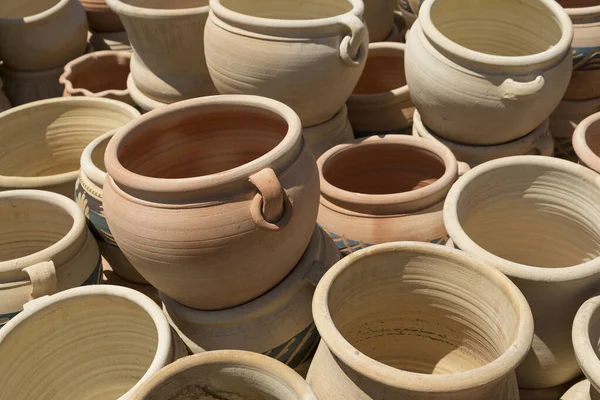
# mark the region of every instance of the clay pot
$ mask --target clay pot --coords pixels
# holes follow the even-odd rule
[[[476,0],[469,3],[469,7],[464,7],[462,0],[433,0],[422,4],[419,13],[419,20],[411,29],[407,39],[406,62],[406,77],[413,101],[425,124],[439,136],[458,143],[477,145],[494,145],[521,138],[543,123],[560,102],[569,82],[572,66],[570,45],[573,37],[572,25],[568,16],[554,0],[533,0],[525,3],[520,0]]]
[[[84,55],[68,63],[64,68],[64,73],[59,77],[59,82],[64,85],[63,96],[83,96],[107,98],[122,101],[131,105],[135,105],[128,92],[126,82],[130,71],[129,64],[131,57],[130,52],[104,51],[100,51]],[[99,80],[99,76],[104,77]]]
[[[368,35],[362,20],[364,6],[362,0],[325,0],[307,3],[302,8],[291,2],[275,0],[260,0],[250,3],[246,0],[210,0],[211,12],[206,28],[205,39],[206,59],[213,82],[221,93],[236,94],[255,94],[279,100],[293,108],[300,116],[303,126],[315,126],[333,118],[344,105],[361,75],[368,52]]]
[[[336,145],[354,140],[354,133],[348,117],[348,108],[344,105],[340,111],[330,120],[322,124],[311,127],[303,128],[303,135],[305,140],[312,150],[314,157],[317,158],[325,152]]]
[[[102,272],[98,247],[86,226],[84,216],[73,201],[57,194],[44,191],[20,190],[0,192],[0,213],[2,220],[0,227],[0,326],[20,312],[25,304],[30,300],[78,286],[98,283]],[[2,392],[3,398],[25,398],[23,397],[4,397],[7,392]]]
[[[520,400],[558,400],[556,399],[565,400],[569,400],[562,395],[574,384],[582,380],[579,378],[572,382],[569,382],[565,384],[553,387],[544,389],[520,389],[519,392]]]
[[[352,94],[347,101],[349,119],[355,132],[356,137],[393,133],[409,133],[411,129],[414,107],[411,99],[404,72],[404,55],[405,45],[401,43],[374,43],[369,45],[369,53],[366,65],[361,77]]]
[[[167,105],[167,103],[163,103],[155,100],[147,96],[139,90],[136,86],[132,76],[130,74],[127,80],[127,89],[132,99],[136,104],[143,112],[147,112]]]
[[[114,271],[110,264],[103,257],[102,262],[102,267],[103,271],[101,283],[108,285],[113,285],[126,287],[135,290],[144,294],[150,298],[161,307],[162,305],[162,301],[158,292],[155,288],[150,285],[137,283],[124,279],[114,272]],[[182,341],[180,345],[185,346]]]
[[[465,162],[471,166],[475,166],[490,160],[517,155],[535,155],[552,156],[554,151],[554,144],[552,136],[548,128],[549,124],[548,120],[544,121],[540,126],[530,133],[522,138],[510,142],[497,145],[485,146],[473,146],[456,143],[446,140],[434,134],[423,124],[419,113],[416,110],[413,117],[413,136],[429,139],[440,143],[449,148],[459,161]]]
[[[595,113],[583,120],[577,127],[573,136],[573,146],[579,160],[580,164],[587,166],[597,172],[600,172],[600,113]]]
[[[566,392],[560,397],[560,400],[599,400],[600,396],[598,396],[598,391],[591,385],[589,380],[585,379],[584,380],[574,385]]]
[[[403,16],[402,12],[398,11],[394,11],[394,25],[398,34],[398,39],[394,41],[398,42],[405,43],[406,41],[407,26]]]
[[[318,400],[309,386],[294,370],[281,363],[266,356],[244,351],[224,350],[222,351],[212,351],[183,358],[163,369],[141,385],[133,395],[131,400],[175,400],[198,399],[221,399],[225,400],[248,399],[293,400]]]
[[[91,29],[101,32],[116,32],[123,31],[124,29],[123,25],[118,15],[111,10],[106,3],[106,0],[79,0],[81,3],[86,13],[88,22]]]
[[[103,196],[103,186],[106,176],[104,160],[105,150],[115,131],[113,130],[93,140],[84,150],[81,156],[80,169],[75,186],[75,200],[84,213],[91,229],[97,239],[101,254],[111,266],[112,270],[123,278],[132,282],[144,284],[149,284],[134,268],[117,245],[105,219],[102,200]]]
[[[123,51],[127,51],[131,52],[132,50],[127,33],[128,32],[123,31],[119,32],[102,32],[90,31],[91,35],[89,37],[89,42],[93,45],[96,50],[100,51],[104,50]]]
[[[392,28],[394,25],[393,8],[389,0],[364,0],[364,20],[368,30],[370,42],[380,42],[385,41],[392,32]]]
[[[533,319],[525,298],[510,280],[488,265],[462,252],[427,243],[400,242],[378,245],[351,255],[341,260],[324,275],[316,289],[313,301],[313,313],[316,326],[322,338],[306,379],[320,399],[336,400],[397,399],[465,399],[498,400],[519,399],[514,371],[529,350],[533,335]]]
[[[35,71],[52,69],[64,66],[67,62],[83,54],[87,45],[87,21],[85,13],[78,0],[26,0],[22,1],[2,1],[0,5],[0,57],[6,67],[16,70],[25,71]]]
[[[1,72],[4,83],[3,90],[13,106],[18,106],[40,100],[57,97],[61,97],[64,87],[59,81],[60,75],[64,72],[63,67],[47,70],[28,72],[30,71],[18,71],[2,66]]]
[[[61,293],[35,300],[25,305],[25,310],[0,330],[0,354],[4,362],[0,366],[0,381],[3,398],[18,399],[68,399],[129,400],[134,390],[161,368],[182,356],[167,322],[159,307],[149,298],[131,289],[106,285],[97,285],[92,287],[70,289]]]
[[[592,164],[586,164],[594,170],[594,155],[586,138],[587,132],[594,124],[594,120],[593,115],[600,112],[600,98],[586,101],[562,101],[561,104],[554,113],[551,120],[551,128],[554,127],[553,136],[556,132],[555,140],[561,147],[561,151],[556,154],[575,163],[578,159],[578,155],[574,149],[576,138],[579,137],[578,148],[583,157]],[[586,124],[580,127],[585,120],[589,120]],[[582,162],[584,160],[579,157]]]
[[[201,311],[184,306],[162,294],[163,309],[173,327],[190,350],[195,354],[209,350],[232,349],[252,351],[270,356],[300,372],[307,370],[319,340],[319,337],[313,322],[311,307],[314,288],[325,271],[339,260],[339,253],[333,241],[319,229],[315,228],[312,238],[306,251],[298,264],[282,282],[261,297],[237,307],[219,311]]]
[[[210,310],[234,307],[258,297],[277,285],[297,264],[308,244],[316,221],[319,192],[318,172],[312,154],[303,140],[300,120],[291,108],[274,100],[253,96],[214,96],[185,101],[158,109],[139,118],[119,131],[110,142],[106,151],[105,162],[108,173],[104,187],[104,208],[107,221],[117,243],[134,266],[151,284],[171,298],[189,307]]]
[[[2,89],[3,83],[1,79],[0,80],[0,112],[6,111],[7,110],[11,108],[12,106],[9,100]]]
[[[120,127],[139,116],[139,112],[129,105],[109,99],[68,97],[42,100],[10,109],[0,115],[0,190],[21,189],[36,189],[52,191],[72,198],[76,180],[79,173],[80,157],[86,146],[97,137],[109,131]]]
[[[571,162],[548,157],[530,156],[514,156],[487,162],[476,167],[457,181],[448,194],[444,208],[444,223],[456,247],[477,257],[507,275],[521,290],[530,304],[534,317],[536,330],[531,352],[517,370],[519,386],[524,389],[539,389],[560,385],[577,377],[580,373],[571,342],[571,323],[577,310],[584,301],[595,294],[600,280],[600,211],[597,200],[600,196],[600,180],[595,172]]]
[[[410,4],[408,0],[398,0],[397,2],[399,7],[399,11],[400,11],[407,27],[407,28],[411,28],[411,27],[417,19],[417,11],[412,9]]]

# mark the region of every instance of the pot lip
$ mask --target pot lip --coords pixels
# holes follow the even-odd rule
[[[81,165],[80,170],[84,174],[96,185],[100,188],[102,188],[106,177],[106,172],[97,167],[93,162],[92,158],[92,154],[96,147],[103,142],[113,137],[117,130],[115,129],[104,134],[98,137],[88,144],[81,155],[80,164]]]
[[[563,58],[566,52],[570,51],[571,43],[573,39],[573,31],[571,19],[559,4],[554,0],[534,0],[538,3],[545,7],[552,13],[561,29],[562,34],[560,40],[550,48],[544,51],[538,53],[525,56],[501,56],[489,54],[469,49],[449,39],[438,30],[431,19],[431,10],[440,0],[429,0],[422,3],[419,13],[418,23],[428,39],[435,43],[453,56],[462,59],[470,60],[478,63],[497,66],[516,67],[527,67],[531,68],[536,65],[550,62],[554,60]]]
[[[490,171],[518,165],[525,167],[533,164],[568,173],[580,180],[586,181],[590,184],[600,187],[600,179],[594,171],[572,162],[555,158],[535,155],[519,155],[492,160],[474,167],[471,171],[459,178],[450,190],[446,198],[443,213],[444,224],[449,236],[460,250],[475,255],[484,260],[509,277],[530,281],[543,282],[559,282],[574,281],[596,275],[600,272],[600,257],[574,266],[558,268],[549,268],[526,265],[506,260],[491,253],[481,247],[470,238],[463,229],[459,221],[457,206],[462,191],[474,180]]]
[[[600,383],[600,360],[597,354],[597,350],[591,342],[590,333],[590,329],[593,323],[592,318],[597,314],[600,307],[600,295],[590,299],[583,303],[577,312],[572,327],[572,341],[575,352],[576,358],[581,369],[592,385],[597,390]]]
[[[591,126],[600,122],[600,112],[596,112],[586,118],[578,124],[574,132],[572,140],[573,148],[577,156],[583,164],[598,172],[600,165],[600,157],[592,151],[587,142],[587,136],[590,131]]]
[[[575,22],[576,24],[578,19],[582,19],[595,18],[600,17],[600,4],[595,6],[581,7],[575,7],[571,8],[563,7],[565,11],[572,19],[574,24]],[[556,1],[558,2],[560,6],[560,2]]]
[[[0,25],[17,25],[28,24],[38,22],[50,17],[62,9],[67,7],[68,4],[75,0],[60,0],[51,7],[39,13],[23,17],[15,18],[0,18]]]
[[[196,7],[173,9],[166,9],[150,8],[135,6],[128,4],[122,0],[106,0],[106,3],[111,10],[118,14],[133,17],[151,19],[168,19],[178,17],[193,17],[202,14],[207,14],[209,11],[209,5]]]
[[[348,255],[333,266],[324,276],[317,287],[313,299],[313,316],[320,335],[330,351],[346,365],[359,374],[381,382],[388,386],[411,391],[445,393],[483,386],[499,379],[513,371],[528,353],[533,337],[533,317],[529,306],[524,296],[510,280],[498,271],[469,254],[445,247],[429,243],[406,241],[378,244]],[[464,372],[440,375],[431,375],[409,372],[389,366],[365,355],[352,346],[336,328],[329,311],[328,300],[329,292],[335,280],[356,261],[374,254],[407,251],[449,256],[456,259],[478,271],[482,272],[491,279],[511,290],[507,294],[520,316],[517,337],[505,352],[493,361],[480,368]]]
[[[186,193],[200,189],[212,188],[243,179],[271,165],[303,142],[301,122],[299,116],[288,106],[278,101],[263,97],[251,95],[217,95],[197,98],[182,101],[153,110],[130,122],[118,131],[108,145],[105,155],[107,173],[118,186],[124,185],[129,188],[143,192],[148,192],[150,187],[153,193]],[[138,174],[128,170],[122,165],[118,157],[118,151],[128,135],[165,116],[170,117],[182,113],[186,114],[191,110],[202,109],[208,106],[242,106],[248,109],[255,109],[269,112],[285,121],[289,127],[286,134],[277,146],[254,160],[234,168],[214,174],[183,178],[170,179],[150,177]]]
[[[167,103],[163,103],[153,99],[147,96],[138,89],[134,82],[132,74],[130,73],[127,79],[127,90],[133,101],[142,109],[147,112],[151,111],[158,108],[163,107],[168,105]]]

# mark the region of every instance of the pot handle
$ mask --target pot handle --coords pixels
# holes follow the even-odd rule
[[[363,43],[363,38],[366,33],[366,29],[363,21],[355,15],[348,15],[342,22],[350,31],[351,35],[346,35],[342,40],[340,46],[340,55],[343,61],[349,66],[353,67],[361,65],[365,60],[367,55],[367,51],[366,47]]]
[[[461,161],[459,161],[457,162],[458,166],[458,176],[460,177],[470,171],[471,167],[468,163]]]
[[[550,134],[545,134],[536,139],[534,143],[536,154],[541,155],[553,155],[554,151],[554,140]]]
[[[535,78],[535,80],[528,82],[519,82],[509,78],[504,81],[500,86],[502,93],[502,98],[506,100],[518,100],[525,97],[538,96],[546,84],[544,77],[540,75]]]
[[[32,286],[31,299],[35,299],[43,296],[55,294],[58,290],[58,283],[56,275],[56,269],[54,263],[51,261],[45,261],[23,268],[22,271],[27,273],[31,281]]]
[[[251,212],[253,218],[257,223],[265,221],[270,224],[275,224],[282,218],[284,211],[284,191],[273,169],[269,168],[264,169],[250,176],[249,181],[257,188],[259,193],[257,193],[252,203],[252,208]]]
[[[319,260],[315,260],[311,266],[308,272],[304,275],[303,280],[308,281],[316,287],[324,274],[328,271],[329,267]]]

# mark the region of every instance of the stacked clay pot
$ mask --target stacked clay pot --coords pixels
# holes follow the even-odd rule
[[[597,172],[600,173],[600,112],[598,112],[589,116],[580,123],[575,130],[572,141],[574,149],[580,164],[584,165]]]
[[[122,51],[124,50],[131,51],[127,34],[123,25],[118,15],[109,8],[105,0],[79,0],[81,3],[86,13],[90,31],[89,40],[96,50],[111,50]]]

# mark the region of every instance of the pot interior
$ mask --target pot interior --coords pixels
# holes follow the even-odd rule
[[[162,0],[120,0],[122,3],[137,7],[155,9],[160,9],[171,10],[178,9],[195,8],[207,6],[209,5],[209,0],[172,0],[168,1]]]
[[[109,142],[113,138],[110,136],[98,143],[93,149],[91,153],[91,158],[92,164],[102,171],[102,172],[106,172],[105,162],[104,160],[105,152]]]
[[[388,92],[403,87],[407,85],[404,67],[404,52],[398,49],[379,49],[375,50],[370,50],[365,67],[359,80],[352,94],[372,94]]]
[[[596,120],[591,124],[589,126],[585,132],[585,141],[590,150],[598,157],[600,157],[600,120]]]
[[[463,0],[439,0],[432,6],[430,15],[433,25],[447,38],[468,49],[487,54],[499,56],[524,56],[542,53],[558,43],[562,36],[561,27],[552,12],[539,1],[505,0],[472,0],[466,8]]]
[[[512,346],[516,339],[520,318],[519,309],[513,301],[513,290],[507,282],[500,282],[461,260],[437,251],[412,249],[402,250],[387,249],[356,258],[333,280],[328,295],[328,307],[335,327],[354,348],[374,360],[400,370],[423,374],[449,374],[469,371],[483,366],[495,360]]]
[[[534,164],[526,165],[520,164],[507,165],[480,175],[468,183],[459,196],[457,203],[458,221],[467,235],[478,245],[492,254],[510,261],[531,266],[553,268],[574,266],[600,257],[600,190],[597,185],[565,171]]]
[[[60,300],[30,316],[13,328],[0,344],[0,385],[3,398],[9,399],[80,400],[115,400],[128,391],[143,377],[154,359],[158,344],[158,334],[153,319],[138,305],[122,297],[103,295],[90,295]]]
[[[219,105],[206,105],[202,107],[193,107],[178,110],[144,122],[133,128],[121,142],[118,151],[118,158],[123,167],[136,174],[150,177],[172,179],[197,177],[220,173],[243,165],[264,155],[277,146],[287,134],[288,124],[281,116],[269,111],[247,106]]]
[[[107,90],[123,90],[127,89],[127,78],[130,72],[129,64],[131,58],[126,56],[106,55],[98,55],[92,54],[88,59],[88,57],[72,65],[71,69],[71,73],[68,79],[71,83],[74,89],[86,89],[93,93],[97,93]],[[97,78],[102,75],[102,79]]]
[[[385,142],[385,143],[364,144],[347,147],[343,150],[332,155],[323,165],[323,178],[332,185],[340,189],[350,192],[363,194],[378,195],[393,194],[412,191],[429,185],[441,177],[446,170],[443,160],[432,152],[406,144]]]
[[[21,0],[17,1],[0,1],[0,19],[4,18],[13,19],[22,18],[35,15],[43,12],[58,4],[61,0]]]
[[[288,0],[284,1],[278,0],[256,0],[252,1],[244,0],[220,0],[221,4],[226,8],[232,11],[254,17],[274,19],[297,20],[304,20],[328,18],[351,12],[354,6],[347,0]]]

